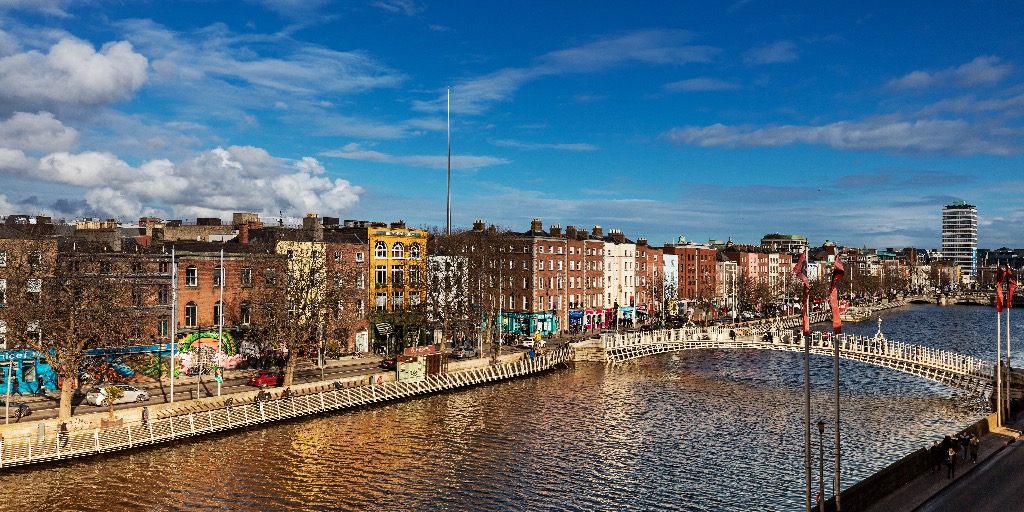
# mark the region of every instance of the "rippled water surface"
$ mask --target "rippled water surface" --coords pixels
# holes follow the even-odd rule
[[[204,510],[801,510],[804,486],[802,409],[803,358],[800,354],[751,350],[686,352],[650,358],[613,368],[588,363],[540,376],[260,428],[126,454],[73,462],[63,467],[13,471],[0,475],[8,509],[81,510]],[[984,404],[927,381],[859,363],[842,362],[843,488],[847,487],[934,439],[984,416]],[[994,311],[990,308],[921,306],[886,313],[881,327],[889,338],[932,345],[986,357],[994,355]],[[813,417],[832,417],[832,359],[812,358]],[[831,451],[833,426],[825,433],[826,475],[832,472]],[[846,326],[847,332],[875,333],[877,323]]]

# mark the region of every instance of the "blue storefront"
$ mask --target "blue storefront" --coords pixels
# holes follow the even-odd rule
[[[0,390],[0,394],[21,394],[38,392],[41,381],[45,389],[52,390],[57,389],[56,376],[51,367],[45,360],[41,353],[33,350],[6,350],[0,352]]]

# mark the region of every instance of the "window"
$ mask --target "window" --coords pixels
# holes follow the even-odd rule
[[[161,319],[158,324],[158,335],[163,336],[167,335],[169,330],[169,322],[165,319]]]
[[[276,283],[276,278],[275,269],[271,268],[266,268],[264,276],[265,285],[272,285]]]
[[[240,269],[240,283],[242,287],[252,287],[252,267],[244,267]]]
[[[223,268],[219,266],[214,268],[213,281],[213,287],[220,287],[222,282],[223,272]]]
[[[356,254],[356,262],[363,262],[364,260],[364,253],[360,252],[359,252],[357,253]]]
[[[219,300],[214,306],[213,311],[214,325],[222,325],[222,305]]]
[[[197,306],[195,302],[190,302],[185,305],[185,327],[197,327]]]
[[[6,279],[0,279],[0,306],[4,305],[6,301],[6,294],[7,284]]]
[[[336,262],[342,261],[342,251],[338,250],[334,252],[333,257]]]
[[[7,265],[7,251],[5,250],[0,250],[0,267],[6,267]]]
[[[40,265],[42,259],[41,250],[31,250],[28,254],[28,263],[32,266]]]
[[[366,276],[364,272],[360,272],[357,276],[357,285],[358,289],[365,289],[366,285]]]
[[[415,306],[421,303],[421,292],[411,292],[409,295],[409,302],[410,306]]]
[[[387,275],[387,269],[386,265],[375,265],[375,279],[376,287],[383,287],[386,285]]]
[[[196,267],[191,265],[186,268],[186,286],[190,287],[194,287],[198,286],[198,272]]]
[[[357,301],[357,318],[362,320],[365,316],[365,302],[361,299]]]
[[[288,260],[294,260],[295,258],[295,251],[291,249],[290,249],[286,251],[286,255]]]
[[[383,259],[387,259],[387,244],[382,241],[378,241],[375,245],[375,258]]]
[[[404,286],[404,266],[398,265],[392,267],[392,285],[397,287]]]
[[[393,310],[404,309],[404,298],[403,293],[399,291],[400,292],[393,292],[392,297],[392,304]]]
[[[414,265],[409,267],[409,281],[410,285],[417,286],[421,285],[421,270],[419,266]]]
[[[522,289],[526,290],[527,288],[528,290],[528,280],[525,276],[523,279],[522,277]]]
[[[375,301],[374,307],[378,311],[386,311],[387,301],[387,292],[376,292],[374,297]]]
[[[32,293],[41,293],[42,289],[42,279],[27,279],[26,284],[27,282],[27,292]]]
[[[409,253],[410,258],[417,259],[421,258],[421,246],[417,243],[413,243],[410,247],[410,255]]]
[[[528,262],[524,260],[522,263],[522,269],[524,270],[528,270]]]
[[[393,243],[392,252],[392,258],[405,258],[405,245],[399,242]]]
[[[112,262],[108,261],[100,261],[100,274],[109,274],[113,273],[113,267]]]
[[[158,304],[165,305],[171,303],[170,296],[170,287],[166,285],[160,285],[158,289],[158,293],[157,300]]]
[[[251,322],[251,307],[249,303],[243,302],[240,306],[240,310],[239,321],[241,325],[249,325]]]
[[[170,272],[170,263],[168,262],[159,262],[158,269],[160,274],[166,274]]]
[[[562,260],[559,260],[557,263],[557,270],[561,271],[562,269],[563,271],[563,264]]]

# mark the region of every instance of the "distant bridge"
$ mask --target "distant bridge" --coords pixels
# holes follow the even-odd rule
[[[794,337],[793,332],[782,329],[773,330],[770,342],[762,329],[740,330],[733,340],[727,327],[664,330],[647,333],[604,334],[600,339],[581,343],[575,347],[578,359],[603,360],[613,365],[651,355],[688,350],[713,349],[752,349],[803,352],[808,341],[810,353],[832,357],[835,352],[835,344],[839,343],[839,356],[844,359],[863,362],[913,375],[976,395],[989,394],[994,388],[994,364],[984,359],[929,347],[885,339],[880,333],[873,337],[815,332],[809,337]]]

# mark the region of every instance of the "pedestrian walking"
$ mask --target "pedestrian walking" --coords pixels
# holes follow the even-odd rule
[[[977,461],[979,449],[979,439],[977,435],[972,434],[969,444],[969,448],[972,461],[972,463],[976,463]]]
[[[141,414],[141,421],[143,426],[147,426],[148,425],[149,417],[149,412],[148,407],[143,407]]]
[[[955,466],[957,457],[957,453],[956,449],[951,446],[947,451],[946,463],[948,468],[947,478],[953,478],[955,473]]]
[[[37,374],[37,389],[36,391],[37,395],[44,397],[46,396],[45,382],[43,377],[41,374]]]
[[[962,456],[962,460],[966,461],[969,449],[971,436],[970,437],[965,431],[961,436],[961,446],[960,451]]]
[[[15,378],[11,379],[11,394],[18,394],[19,396],[23,396],[20,386],[19,380],[16,376]]]
[[[934,474],[939,472],[943,463],[944,453],[941,447],[937,441],[933,441],[933,444],[929,450],[932,464],[931,467],[931,472]]]
[[[67,425],[65,421],[62,421],[59,426],[59,432],[58,436],[60,440],[60,445],[62,449],[65,447],[68,442],[69,438],[69,433]]]

